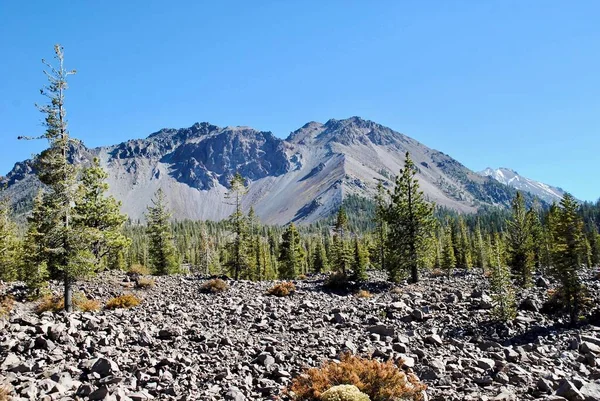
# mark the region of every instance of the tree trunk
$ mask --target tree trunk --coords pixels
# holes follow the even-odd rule
[[[73,312],[73,293],[72,280],[70,276],[65,271],[64,276],[64,308],[67,313]]]

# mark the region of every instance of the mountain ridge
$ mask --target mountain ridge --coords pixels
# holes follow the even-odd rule
[[[495,169],[489,167],[478,173],[484,176],[489,176],[501,183],[514,188],[518,190],[528,192],[549,203],[561,201],[560,200],[566,192],[561,188],[553,186],[522,176],[515,170],[510,168],[502,167]]]
[[[155,191],[163,188],[175,219],[200,219],[219,220],[228,216],[234,210],[223,199],[232,176],[238,172],[249,181],[249,189],[242,205],[247,210],[251,205],[264,223],[285,224],[289,222],[311,223],[329,216],[349,194],[373,197],[378,181],[388,188],[393,188],[393,177],[404,166],[405,154],[409,152],[417,167],[417,177],[427,198],[439,205],[463,212],[473,212],[483,206],[508,206],[516,190],[493,179],[474,172],[444,153],[427,147],[411,137],[372,121],[354,117],[340,120],[331,119],[324,123],[313,121],[290,133],[286,139],[277,138],[269,131],[260,131],[246,126],[220,127],[207,122],[197,123],[182,129],[164,128],[143,139],[132,139],[115,145],[93,148],[79,147],[73,150],[73,158],[84,161],[97,157],[108,173],[109,192],[123,203],[122,210],[133,219],[141,219]],[[17,163],[7,176],[8,194],[17,205],[25,205],[40,185],[33,173],[31,160]]]

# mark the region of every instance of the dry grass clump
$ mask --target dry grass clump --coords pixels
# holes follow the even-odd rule
[[[0,386],[0,401],[9,401],[11,392],[9,388],[6,386]]]
[[[408,400],[418,401],[423,399],[423,392],[426,388],[414,374],[406,373],[391,361],[385,362],[358,357],[350,354],[342,355],[341,362],[330,361],[325,363],[319,368],[310,368],[293,380],[289,390],[295,394],[294,399],[310,401],[319,399],[330,387],[344,384],[356,386],[362,392],[369,396],[371,401]]]
[[[291,282],[283,282],[275,285],[267,291],[267,295],[272,295],[280,297],[288,296],[292,294],[296,291],[296,289],[295,285]]]
[[[0,319],[7,317],[13,309],[15,304],[14,298],[13,297],[9,295],[5,295],[5,296],[0,297]]]
[[[36,307],[36,313],[40,314],[46,312],[53,312],[55,313],[64,310],[64,295],[60,294],[61,295],[47,295],[42,298]],[[88,299],[83,293],[75,293],[73,296],[73,307],[84,312],[91,312],[101,310],[101,304],[98,300]]]
[[[35,311],[39,314],[46,312],[53,312],[55,313],[64,310],[64,299],[63,295],[47,295],[42,297],[40,301],[37,305]]]
[[[360,298],[371,298],[372,296],[372,295],[368,290],[360,289],[356,294],[357,297]]]
[[[93,312],[97,311],[101,309],[101,302],[97,300],[85,298],[74,304],[80,310],[84,312]]]
[[[300,275],[296,278],[299,280],[306,280],[307,278],[307,276],[303,274]]]
[[[403,291],[401,287],[395,287],[390,290],[390,291],[392,294],[401,295],[403,294]]]
[[[151,288],[155,286],[155,280],[151,278],[141,277],[136,281],[136,287],[144,289]]]
[[[223,280],[218,278],[216,279],[212,279],[206,282],[200,287],[201,291],[205,292],[214,293],[218,293],[223,292],[229,289],[229,285]]]
[[[141,264],[133,264],[129,267],[128,272],[129,274],[146,275],[150,275],[151,273],[149,269],[145,266]]]
[[[431,271],[431,276],[435,278],[447,276],[447,273],[442,270],[443,269],[436,268]]]
[[[119,309],[124,308],[122,309],[131,308],[137,306],[141,303],[141,300],[137,297],[131,294],[126,294],[110,299],[106,304],[105,309]]]

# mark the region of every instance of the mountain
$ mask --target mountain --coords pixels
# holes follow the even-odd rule
[[[538,197],[548,203],[557,202],[561,200],[565,192],[563,189],[539,182],[522,176],[512,169],[504,168],[493,169],[488,167],[483,171],[479,173],[483,176],[488,176],[503,184],[507,185],[521,191],[528,192]]]
[[[331,215],[349,194],[373,197],[378,180],[390,189],[393,185],[393,178],[404,165],[406,151],[410,153],[418,169],[417,176],[428,199],[440,205],[462,212],[473,212],[482,206],[508,206],[516,190],[491,178],[475,173],[444,153],[431,149],[411,138],[374,122],[353,117],[341,120],[332,119],[325,123],[309,122],[283,140],[268,132],[258,131],[248,127],[220,127],[207,123],[197,123],[185,129],[163,129],[143,139],[130,140],[116,145],[91,149],[81,146],[72,149],[71,156],[76,161],[85,161],[97,157],[109,175],[110,193],[123,202],[122,210],[135,220],[141,219],[155,191],[159,188],[163,189],[175,218],[220,220],[233,212],[233,206],[223,201],[229,180],[238,171],[249,181],[249,191],[242,204],[247,211],[251,205],[264,223],[283,224],[290,222],[309,223]],[[25,211],[40,184],[34,174],[34,164],[29,160],[17,163],[5,179],[8,184],[7,192],[18,209]]]

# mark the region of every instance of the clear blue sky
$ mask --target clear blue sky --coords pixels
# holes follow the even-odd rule
[[[310,120],[323,121],[356,115],[379,122],[446,153],[475,170],[500,166],[513,168],[523,175],[565,188],[581,199],[594,200],[600,196],[600,1],[503,0],[499,1],[307,1],[131,1],[32,1],[0,0],[0,122],[0,174],[6,174],[15,163],[42,149],[43,143],[17,142],[16,135],[42,133],[41,116],[32,105],[42,100],[38,89],[45,83],[40,58],[51,58],[54,42],[65,46],[67,67],[79,70],[71,80],[67,101],[72,134],[91,146],[106,145],[145,136],[163,127],[187,127],[200,120],[220,125],[248,125],[283,137]]]

